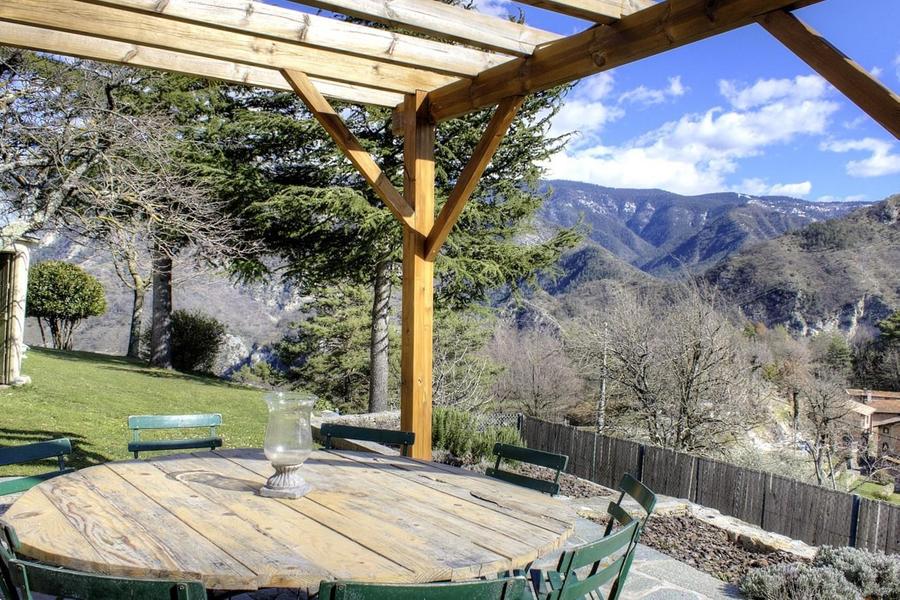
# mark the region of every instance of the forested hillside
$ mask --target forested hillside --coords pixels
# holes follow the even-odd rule
[[[797,231],[745,249],[715,266],[704,277],[719,289],[751,319],[768,325],[783,324],[796,333],[805,334],[815,330],[839,328],[851,334],[861,328],[868,328],[900,307],[900,195],[896,195],[881,203],[858,210],[845,218],[811,225]]]

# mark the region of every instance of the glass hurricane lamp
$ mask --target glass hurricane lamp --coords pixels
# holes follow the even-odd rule
[[[297,392],[271,392],[264,395],[269,410],[264,445],[265,455],[275,469],[275,474],[268,479],[265,486],[260,489],[260,496],[280,498],[300,498],[310,491],[310,487],[300,474],[301,467],[313,451],[311,424],[311,414],[316,398],[309,394]]]

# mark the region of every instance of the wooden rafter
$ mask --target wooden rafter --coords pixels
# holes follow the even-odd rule
[[[525,98],[520,96],[505,99],[500,103],[474,151],[472,156],[464,168],[451,193],[432,227],[425,244],[426,260],[434,260],[455,224],[477,185],[481,177],[503,139]]]
[[[38,28],[9,22],[0,22],[0,45],[48,52],[101,61],[182,73],[207,78],[280,90],[292,89],[280,71],[138,45],[108,40],[98,43],[96,39],[88,36]],[[312,79],[313,83],[322,94],[335,99],[356,103],[383,106],[393,106],[402,101],[402,94],[339,82],[317,79]]]
[[[771,11],[814,4],[822,0],[719,0],[712,4],[707,0],[669,0],[627,16],[610,25],[598,25],[584,32],[541,46],[530,57],[516,59],[489,70],[471,80],[462,80],[433,91],[430,96],[432,110],[435,118],[440,121],[495,104],[505,97],[529,94],[607,70],[755,22],[757,18]]]
[[[341,118],[306,75],[301,72],[284,70],[283,75],[293,89],[301,98],[318,121],[364,178],[372,187],[398,219],[408,227],[416,227],[414,211],[412,207],[397,190],[348,128]]]
[[[653,0],[520,0],[521,2],[571,16],[599,23],[611,23],[624,16],[653,5]]]
[[[142,0],[85,0],[93,3],[145,12],[261,36],[281,41],[319,48],[462,76],[473,76],[484,70],[509,60],[510,56],[401,34],[289,9],[252,0]]]
[[[468,10],[433,0],[392,0],[388,2],[381,0],[299,0],[303,4],[434,36],[438,38],[458,41],[470,45],[520,56],[530,55],[538,45],[560,39],[560,35],[500,18]]]
[[[238,62],[261,67],[297,70],[316,77],[389,90],[405,92],[418,89],[430,89],[454,81],[454,77],[428,70],[412,68],[360,57],[352,57],[341,53],[200,25],[179,20],[72,0],[4,0],[0,5],[0,19],[46,28],[85,34],[98,38],[97,44],[109,39]]]
[[[775,11],[759,19],[759,23],[771,34],[884,127],[895,137],[900,138],[900,97],[882,84],[863,68],[831,44],[818,33],[791,14],[784,11]]]

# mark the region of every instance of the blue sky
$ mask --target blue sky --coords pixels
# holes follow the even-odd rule
[[[900,190],[900,143],[760,27],[750,26],[581,80],[568,96],[565,107],[554,123],[555,133],[578,131],[566,149],[547,163],[548,176],[583,181],[614,187],[659,188],[690,195],[725,190],[761,195],[779,194],[820,201],[879,200]],[[900,88],[900,0],[826,0],[795,13],[896,92]],[[479,10],[502,16],[523,11],[529,24],[566,35],[585,29],[589,23],[507,0],[474,0]],[[268,1],[297,9],[297,4],[283,0]]]
[[[757,194],[783,194],[813,200],[876,200],[900,191],[900,142],[829,85],[759,26],[744,28],[601,74],[577,84],[555,126],[558,131],[579,130],[578,137],[547,165],[551,176],[617,187],[656,187],[689,194],[728,190]],[[828,0],[798,11],[797,15],[896,92],[900,87],[900,0]],[[587,24],[539,9],[524,8],[528,23],[561,33],[572,33]],[[522,7],[506,0],[480,0],[481,10],[500,14]]]

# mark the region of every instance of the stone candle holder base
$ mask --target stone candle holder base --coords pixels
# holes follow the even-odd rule
[[[275,465],[276,473],[267,480],[266,485],[259,490],[259,494],[264,497],[296,499],[304,496],[311,490],[311,486],[300,476],[299,471],[302,465],[291,465],[285,466]]]

